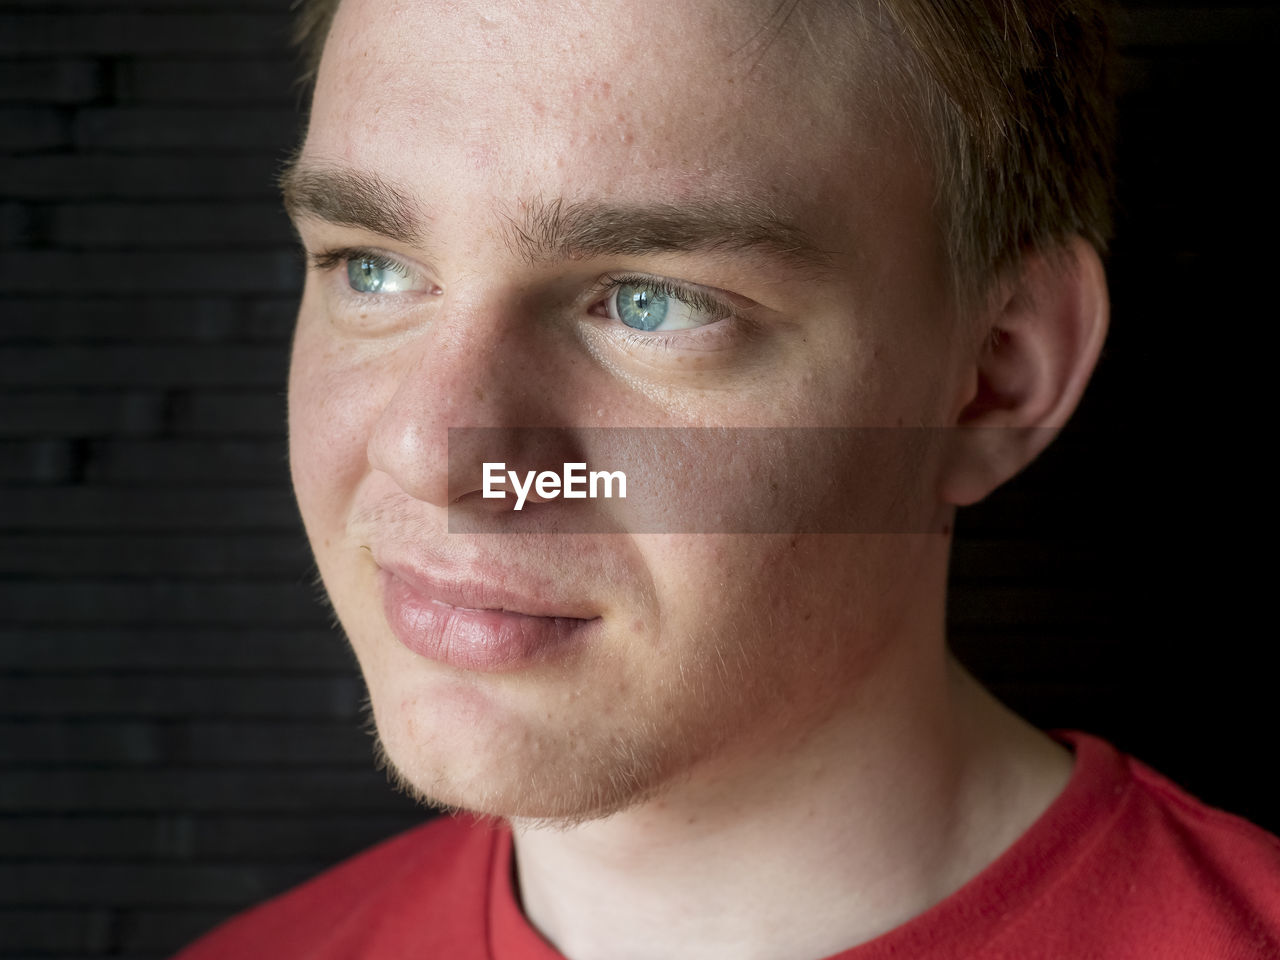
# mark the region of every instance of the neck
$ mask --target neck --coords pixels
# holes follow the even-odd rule
[[[517,875],[526,916],[570,960],[698,960],[731,956],[751,960],[822,958],[862,943],[910,919],[956,890],[998,856],[1043,812],[1069,779],[1070,755],[1002,707],[945,655],[940,636],[935,644],[901,644],[851,698],[847,709],[801,739],[743,750],[743,757],[722,757],[640,806],[571,828],[515,823]]]

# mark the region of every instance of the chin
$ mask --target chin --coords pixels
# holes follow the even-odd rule
[[[521,823],[522,825],[565,829],[608,817],[639,805],[661,794],[664,786],[652,785],[645,788],[619,789],[619,785],[608,781],[589,783],[581,780],[571,786],[562,780],[552,783],[525,782],[514,784],[507,780],[455,782],[444,776],[436,776],[427,785],[405,772],[385,753],[379,750],[379,765],[384,768],[391,785],[425,807],[448,813],[465,813],[480,817]]]
[[[453,812],[551,825],[569,826],[607,817],[650,800],[681,779],[689,765],[685,754],[654,743],[615,738],[597,732],[587,741],[562,728],[488,730],[472,727],[465,736],[445,738],[439,723],[426,738],[418,734],[426,723],[379,717],[375,705],[376,759],[395,788],[427,807]]]

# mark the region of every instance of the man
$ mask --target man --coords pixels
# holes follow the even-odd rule
[[[310,264],[294,345],[289,397],[292,468],[299,504],[325,586],[362,666],[384,755],[405,787],[433,803],[470,812],[395,838],[218,930],[182,956],[535,958],[1260,957],[1280,956],[1280,843],[1240,820],[1205,808],[1142,766],[1084,734],[1050,739],[1005,710],[947,656],[943,625],[949,533],[955,508],[982,498],[1035,458],[1076,407],[1105,337],[1109,305],[1098,252],[1107,237],[1105,43],[1088,3],[973,3],[552,0],[521,4],[311,0],[303,19],[322,52],[306,141],[282,183]],[[575,462],[630,471],[631,499],[563,498],[569,476],[536,488],[524,470]],[[524,483],[523,510],[498,494]]]

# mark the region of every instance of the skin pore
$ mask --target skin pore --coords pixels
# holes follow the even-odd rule
[[[1036,259],[997,289],[978,335],[956,316],[933,216],[930,180],[906,131],[867,94],[876,71],[858,60],[838,83],[820,63],[852,55],[818,10],[769,30],[769,7],[726,2],[484,4],[343,0],[321,64],[307,140],[286,182],[286,199],[311,262],[295,340],[289,392],[291,461],[301,511],[326,588],[362,666],[383,747],[403,778],[427,798],[513,821],[520,895],[529,920],[570,960],[735,957],[816,960],[885,932],[954,891],[1008,846],[1062,790],[1071,757],[997,704],[947,656],[943,632],[948,535],[954,505],[982,497],[1032,458],[1074,407],[1105,331],[1105,293],[1095,255],[1080,244],[1060,269]],[[865,462],[857,445],[823,447],[781,475],[778,499],[801,531],[821,527],[833,475],[839,496],[897,511],[900,533],[653,533],[555,534],[559,503],[540,504],[517,534],[480,491],[449,428],[559,426],[591,454],[595,427],[715,427],[1022,427],[1028,430],[939,432]],[[405,567],[466,587],[501,588],[535,613],[587,624],[575,641],[501,670],[475,670],[418,656],[395,638],[382,603],[388,569]],[[619,321],[613,291],[621,278],[686,300],[688,327],[642,332]],[[746,462],[706,483],[696,467],[669,478],[673,511],[693,495],[729,510],[752,495],[765,464]],[[450,513],[487,524],[491,534],[449,534]]]

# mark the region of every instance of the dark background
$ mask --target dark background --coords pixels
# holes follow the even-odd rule
[[[283,425],[288,338],[301,270],[271,182],[299,122],[284,0],[12,0],[0,3],[0,726],[0,956],[161,957],[225,916],[422,817],[372,769],[354,663],[316,601],[310,561],[289,491]],[[1264,344],[1279,315],[1263,286],[1274,273],[1274,163],[1264,144],[1277,115],[1271,69],[1280,18],[1268,3],[1222,8],[1170,2],[1128,6],[1116,18],[1123,56],[1118,236],[1111,261],[1114,331],[1082,411],[1061,441],[1019,481],[960,519],[951,623],[957,651],[1001,696],[1041,725],[1090,729],[1147,760],[1206,799],[1280,830],[1272,593],[1271,366]]]

